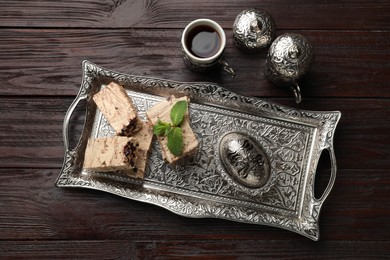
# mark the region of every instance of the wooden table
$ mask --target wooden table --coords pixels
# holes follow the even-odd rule
[[[102,0],[54,1],[0,0],[0,258],[44,259],[61,258],[84,259],[116,258],[131,259],[172,258],[239,259],[276,258],[303,259],[340,257],[369,259],[390,257],[390,2],[381,0],[277,1],[158,1]],[[335,143],[338,171],[335,185],[322,210],[320,220],[321,239],[318,243],[294,233],[273,227],[244,224],[215,219],[192,219],[179,216],[159,207],[118,197],[98,191],[56,188],[54,184],[63,162],[62,125],[66,111],[79,90],[81,79],[81,62],[86,59],[106,68],[125,73],[163,78],[181,81],[211,81],[239,94],[258,97],[301,109],[342,111],[342,117],[335,134]],[[303,103],[296,105],[288,89],[277,87],[267,81],[263,73],[266,51],[250,56],[238,50],[232,42],[232,25],[237,14],[250,6],[268,11],[276,21],[277,35],[287,32],[301,33],[315,46],[316,59],[311,71],[303,81]],[[180,36],[185,25],[195,18],[212,18],[223,26],[228,37],[225,57],[238,73],[234,79],[223,73],[200,74],[189,71],[183,63],[180,50]],[[330,166],[325,157],[317,172],[316,191],[319,196],[328,182]],[[81,119],[75,123],[73,132],[78,135],[83,127]]]

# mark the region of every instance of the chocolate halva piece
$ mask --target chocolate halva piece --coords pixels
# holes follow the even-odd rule
[[[113,128],[117,135],[126,136],[130,136],[134,133],[139,130],[142,125],[142,123],[137,114],[137,111],[131,99],[128,95],[123,87],[112,81],[111,83],[94,95],[93,99],[99,109]]]
[[[168,142],[166,136],[157,136],[159,143],[163,158],[167,161],[172,164],[176,163],[177,161],[190,155],[194,153],[198,146],[198,141],[194,133],[191,128],[190,123],[189,110],[187,109],[184,119],[180,126],[182,130],[183,136],[183,152],[181,156],[176,156],[171,153],[168,148]],[[153,125],[157,124],[158,120],[165,122],[171,122],[170,115],[172,107],[179,101],[184,100],[189,104],[189,98],[186,96],[180,98],[176,98],[173,96],[169,97],[169,98],[158,103],[147,111],[146,112],[149,122]]]
[[[153,134],[152,129],[149,122],[146,122],[142,121],[142,126],[140,130],[133,135],[133,137],[137,139],[139,143],[139,146],[137,147],[136,154],[137,158],[135,164],[136,170],[137,168],[137,173],[140,177],[144,175],[148,157],[149,152],[153,138]]]
[[[85,150],[84,167],[85,169],[100,172],[112,172],[121,171],[132,177],[142,178],[144,173],[137,170],[137,152],[139,145],[138,140],[132,137],[114,136],[115,137],[101,138],[90,138],[87,143],[86,152]]]

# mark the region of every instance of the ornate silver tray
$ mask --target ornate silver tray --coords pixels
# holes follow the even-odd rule
[[[188,217],[212,217],[241,222],[274,226],[295,232],[314,240],[319,240],[319,227],[318,223],[320,210],[334,183],[336,176],[336,164],[333,143],[334,132],[341,115],[340,112],[322,112],[298,110],[252,97],[245,97],[231,92],[213,83],[189,83],[118,73],[84,61],[82,83],[78,94],[66,114],[63,129],[65,152],[63,166],[56,182],[56,187],[78,187],[99,190],[132,199],[158,205],[175,213]],[[186,95],[190,97],[191,125],[199,140],[200,146],[196,155],[184,165],[172,167],[162,160],[157,141],[153,141],[144,180],[136,180],[120,174],[116,175],[96,172],[88,172],[83,169],[83,160],[87,139],[91,137],[111,136],[115,133],[90,98],[112,80],[124,86],[136,105],[141,117],[145,117],[145,111],[160,100],[171,95],[180,96]],[[317,199],[314,195],[314,184],[317,165],[323,150],[329,150],[331,165],[330,180],[322,196]],[[75,148],[70,148],[68,135],[70,119],[81,100],[86,100],[86,115],[82,134]]]

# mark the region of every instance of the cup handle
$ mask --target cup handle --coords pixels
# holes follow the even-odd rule
[[[296,103],[298,104],[302,101],[300,88],[297,82],[294,81],[290,88],[291,88],[294,94]]]
[[[219,63],[222,67],[224,71],[226,71],[229,75],[230,73],[231,77],[235,77],[236,74],[233,68],[226,62],[222,60],[220,60]]]

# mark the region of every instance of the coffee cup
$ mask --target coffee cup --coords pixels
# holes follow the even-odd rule
[[[233,77],[235,76],[235,71],[222,59],[226,45],[226,36],[224,31],[220,25],[211,19],[198,19],[189,23],[185,28],[182,34],[181,41],[182,50],[184,62],[190,70],[200,72],[204,72],[221,68]]]

